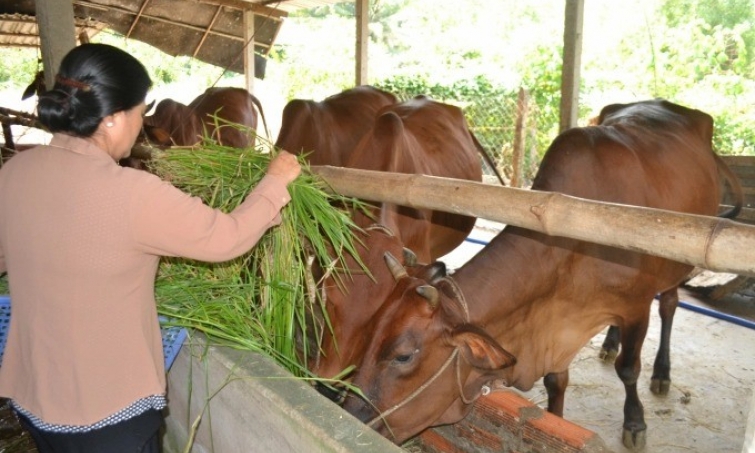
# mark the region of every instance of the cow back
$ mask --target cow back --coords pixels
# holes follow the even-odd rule
[[[559,192],[595,200],[705,215],[716,215],[721,197],[717,160],[712,148],[713,118],[705,113],[661,100],[655,100],[628,104],[616,104],[605,107],[601,112],[597,126],[569,130],[557,137],[545,155],[533,184],[533,189]]]
[[[346,163],[347,167],[367,170],[416,174],[477,181],[482,180],[482,170],[477,143],[469,130],[462,112],[458,107],[434,101],[424,96],[419,96],[408,101],[384,107],[379,113],[374,126],[362,139]],[[438,211],[416,209],[383,203],[375,206],[372,215],[398,234],[406,246],[416,252],[420,261],[428,262],[447,254],[462,243],[474,226],[475,218]],[[363,225],[375,221],[358,212],[354,214],[357,225]]]
[[[156,105],[155,110],[152,114],[144,118],[144,131],[148,140],[160,146],[187,146],[195,144],[198,140],[197,131],[201,131],[199,123],[188,106],[172,99],[163,99]]]
[[[367,85],[363,85],[335,94],[321,101],[294,99],[284,107],[280,131],[275,146],[296,154],[305,153],[310,165],[322,165],[343,166],[347,158],[361,138],[373,126],[377,111],[386,106],[396,103],[397,99],[392,94]]]
[[[189,107],[199,119],[204,128],[206,128],[206,134],[225,146],[240,148],[254,146],[255,142],[254,134],[257,128],[257,114],[255,107],[261,108],[259,101],[250,93],[246,89],[233,87],[211,87],[191,102]],[[225,124],[227,122],[244,126],[241,129]],[[218,122],[214,117],[220,118]],[[200,134],[205,132],[200,130]]]

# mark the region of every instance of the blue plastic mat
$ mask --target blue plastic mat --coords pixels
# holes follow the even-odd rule
[[[164,325],[167,321],[165,317],[160,317],[163,350],[165,359],[165,370],[169,370],[181,347],[187,335],[186,329],[181,327]],[[6,296],[0,296],[0,365],[2,362],[2,358],[6,342],[10,319],[11,308],[10,297]]]

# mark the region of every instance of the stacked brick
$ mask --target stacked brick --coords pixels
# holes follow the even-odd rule
[[[597,434],[545,411],[515,392],[506,390],[494,392],[478,400],[470,414],[463,420],[455,424],[426,430],[418,438],[415,445],[424,452],[429,453],[605,453],[611,452]]]

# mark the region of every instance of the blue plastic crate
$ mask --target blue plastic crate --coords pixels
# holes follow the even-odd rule
[[[166,318],[160,317],[162,340],[166,371],[169,370],[181,347],[187,335],[186,329],[181,327],[164,325]],[[10,297],[6,296],[0,296],[0,365],[2,362],[2,358],[7,338],[7,334],[10,321],[10,314],[11,310]]]

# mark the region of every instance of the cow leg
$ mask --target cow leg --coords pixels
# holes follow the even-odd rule
[[[618,326],[611,325],[607,332],[598,357],[605,362],[610,363],[614,362],[618,353],[620,337],[620,331]]]
[[[548,412],[550,412],[561,417],[563,416],[564,401],[566,388],[567,388],[569,379],[569,374],[568,369],[562,372],[549,373],[544,376],[543,382],[548,395]]]
[[[659,299],[659,312],[661,320],[661,340],[654,364],[653,372],[650,389],[654,394],[663,395],[668,394],[670,386],[670,339],[674,315],[678,304],[678,295],[677,286],[660,294]]]
[[[641,369],[641,350],[647,330],[649,313],[646,312],[643,318],[625,326],[621,330],[621,350],[615,362],[615,370],[625,386],[626,397],[624,406],[623,443],[628,449],[640,449],[645,446],[646,438],[646,424],[644,420],[644,410],[637,391],[637,382]]]

